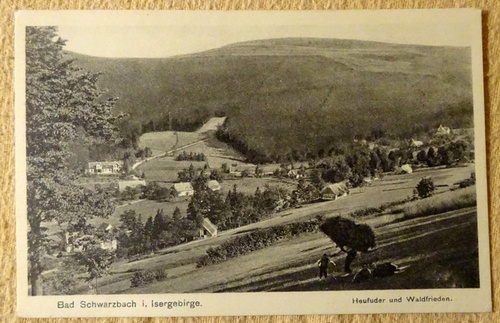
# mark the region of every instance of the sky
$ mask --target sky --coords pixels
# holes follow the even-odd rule
[[[288,37],[309,37],[355,39],[395,43],[447,46],[471,46],[473,32],[463,16],[464,11],[454,14],[440,10],[399,11],[398,13],[391,11],[354,11],[341,12],[335,11],[289,12],[192,12],[134,12],[112,14],[100,12],[97,14],[72,12],[77,16],[50,20],[57,23],[60,37],[67,40],[66,49],[75,52],[94,56],[109,57],[166,57],[203,51],[242,41]]]

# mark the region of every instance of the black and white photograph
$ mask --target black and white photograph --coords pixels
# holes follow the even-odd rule
[[[301,12],[161,11],[43,11],[19,12],[16,18],[16,211],[17,226],[18,312],[30,317],[140,316],[166,316],[491,311],[481,30],[481,11],[470,9],[450,10],[312,11]]]

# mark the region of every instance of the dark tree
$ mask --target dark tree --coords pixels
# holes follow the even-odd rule
[[[223,174],[220,170],[216,169],[211,169],[209,177],[212,180],[217,180],[219,182],[223,182],[224,179]]]
[[[176,205],[176,208],[174,210],[173,215],[172,217],[174,221],[177,221],[181,219],[182,217],[181,210]]]
[[[429,167],[436,166],[437,162],[437,158],[435,149],[432,147],[431,146],[427,152],[427,163]]]
[[[417,155],[417,160],[422,163],[426,163],[427,161],[427,154],[425,150],[420,150]]]
[[[449,166],[453,164],[454,163],[456,159],[454,155],[454,151],[449,148],[451,147],[447,146],[440,146],[438,149],[437,153],[437,157],[441,165],[445,165]]]
[[[426,198],[432,196],[433,192],[434,192],[435,188],[433,180],[429,177],[423,177],[419,182],[417,185],[416,190],[420,198]]]
[[[350,265],[355,258],[358,252],[367,252],[371,249],[375,248],[376,244],[375,239],[375,235],[371,227],[365,224],[357,224],[351,220],[337,216],[337,217],[326,219],[320,226],[320,230],[332,240],[343,252],[347,253],[344,269],[347,273],[352,272]]]
[[[127,249],[128,254],[131,255],[139,254],[145,251],[146,247],[145,245],[146,241],[146,237],[144,229],[144,225],[142,221],[141,215],[136,213],[134,210],[128,210],[120,215],[120,219],[121,225],[118,227],[125,232],[127,232],[128,239],[126,241],[126,245],[120,246]]]
[[[310,178],[309,178],[312,185],[319,191],[320,191],[324,188],[325,184],[324,180],[323,180],[321,171],[317,169],[313,169],[310,174]]]
[[[73,61],[65,58],[63,48],[66,42],[58,37],[57,27],[26,27],[26,111],[27,177],[27,214],[29,227],[28,238],[29,276],[33,295],[41,294],[40,281],[43,268],[41,260],[46,250],[47,238],[44,232],[44,224],[56,220],[60,224],[68,224],[68,229],[85,228],[87,219],[95,216],[108,217],[115,209],[106,194],[94,193],[74,185],[75,172],[70,168],[70,161],[73,153],[71,147],[78,141],[80,145],[91,147],[106,142],[119,142],[115,124],[119,118],[114,116],[111,111],[115,103],[115,98],[105,98],[104,92],[97,85],[98,75],[94,74],[77,67]]]

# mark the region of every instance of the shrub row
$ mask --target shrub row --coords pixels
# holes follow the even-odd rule
[[[352,212],[349,215],[354,218],[358,218],[367,216],[384,212],[385,211],[385,207],[381,206],[379,207],[366,207],[363,209],[359,209]]]
[[[202,153],[192,153],[194,152],[186,153],[184,150],[183,152],[175,157],[175,160],[178,161],[206,161],[206,156]]]
[[[394,213],[398,213],[403,212],[402,204],[413,201],[417,198],[414,196],[412,196],[405,199],[386,203],[384,203],[377,207],[367,207],[353,211],[348,215],[354,218],[358,218],[380,213],[387,212]]]
[[[160,268],[156,268],[158,269],[151,270],[147,270],[136,272],[134,274],[132,278],[130,279],[131,283],[131,287],[137,287],[147,285],[155,281],[161,281],[167,278],[167,274],[166,269]]]
[[[223,243],[219,246],[207,249],[206,254],[197,261],[197,267],[202,267],[217,263],[267,247],[279,241],[289,239],[301,233],[310,232],[316,232],[320,222],[317,218],[313,220],[302,222],[286,224],[263,229],[257,229],[256,231],[236,237]]]

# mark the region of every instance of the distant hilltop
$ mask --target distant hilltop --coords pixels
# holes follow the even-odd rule
[[[226,116],[230,133],[251,148],[259,149],[263,147],[287,151],[294,149],[315,149],[333,141],[351,140],[355,136],[366,136],[381,129],[393,136],[411,138],[413,134],[437,128],[441,123],[453,128],[469,128],[473,126],[470,49],[462,47],[428,46],[384,43],[367,41],[313,38],[284,38],[241,42],[202,52],[167,58],[99,58],[70,53],[80,65],[96,72],[102,72],[101,83],[114,96],[120,97],[116,108],[130,114],[137,124],[155,123],[164,131],[168,125],[176,130],[194,131],[212,116]]]

